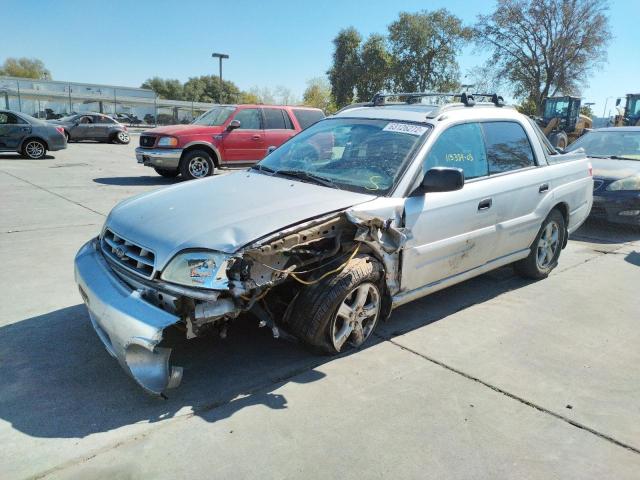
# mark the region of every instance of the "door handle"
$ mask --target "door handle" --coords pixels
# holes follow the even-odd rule
[[[484,199],[479,202],[478,207],[478,211],[487,210],[492,207],[492,199],[490,198],[486,199]]]
[[[549,189],[549,184],[546,183],[539,186],[539,193],[543,193],[548,191]]]
[[[259,135],[254,135],[250,138],[252,138],[252,140],[260,140],[261,138],[261,136]]]
[[[21,131],[25,131],[27,132],[31,129],[28,127],[21,127]]]

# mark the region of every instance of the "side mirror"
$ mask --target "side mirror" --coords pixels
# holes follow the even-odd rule
[[[416,190],[416,193],[439,192],[455,191],[463,188],[464,182],[464,173],[462,169],[445,167],[434,167],[426,172],[420,185]]]
[[[241,122],[238,120],[232,120],[227,127],[227,131],[231,131],[240,127],[241,126]]]
[[[277,147],[272,145],[267,148],[267,155],[271,153],[275,150],[276,150]]]

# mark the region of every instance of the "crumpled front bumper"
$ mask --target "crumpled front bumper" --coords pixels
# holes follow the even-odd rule
[[[166,149],[161,148],[151,149],[137,147],[135,151],[137,162],[145,165],[146,166],[168,169],[178,169],[182,153],[182,149]]]
[[[139,291],[133,290],[115,275],[100,252],[97,239],[93,239],[84,245],[79,251],[75,259],[75,278],[84,301],[87,306],[91,322],[96,332],[110,354],[117,359],[124,370],[143,388],[151,394],[160,395],[166,390],[178,386],[182,377],[182,367],[171,367],[169,362],[171,349],[158,346],[163,336],[163,330],[179,321],[179,318],[153,305],[142,298]]]

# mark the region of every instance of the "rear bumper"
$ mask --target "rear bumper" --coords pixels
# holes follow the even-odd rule
[[[150,149],[138,147],[135,149],[137,162],[147,166],[168,169],[178,169],[180,160],[182,153],[182,149]]]
[[[99,251],[97,239],[93,239],[80,249],[75,259],[75,278],[88,311],[92,326],[110,354],[117,359],[124,370],[143,388],[151,394],[160,395],[167,389],[179,386],[183,370],[179,367],[171,367],[169,363],[171,349],[158,347],[163,335],[163,330],[179,321],[179,318],[151,304],[143,299],[139,291],[133,290],[117,278]]]
[[[54,137],[52,137],[47,140],[48,150],[51,151],[56,151],[68,148],[67,145],[66,138],[62,135],[57,135]]]
[[[640,192],[616,192],[603,195],[594,195],[594,201],[590,216],[595,219],[603,220],[614,223],[629,225],[640,225]]]

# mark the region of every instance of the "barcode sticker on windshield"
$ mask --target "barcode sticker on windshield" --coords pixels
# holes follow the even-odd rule
[[[387,131],[403,133],[419,136],[423,134],[427,131],[427,127],[413,124],[402,123],[390,122],[383,129],[383,131]]]

